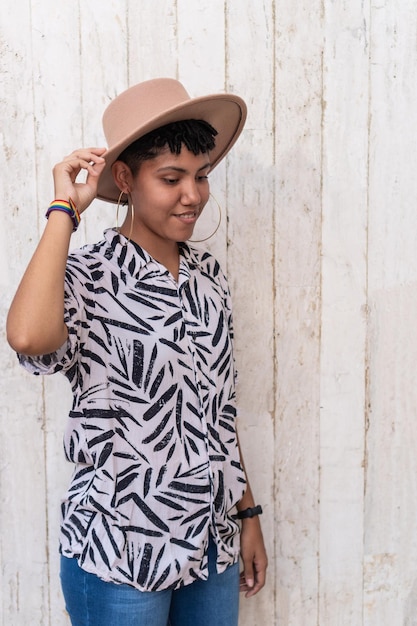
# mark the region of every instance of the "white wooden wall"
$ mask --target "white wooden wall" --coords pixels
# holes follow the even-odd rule
[[[417,107],[417,3],[411,0],[83,0],[2,0],[0,4],[1,218],[0,240],[1,326],[0,547],[1,579],[0,622],[2,626],[68,626],[59,587],[57,547],[59,503],[69,472],[61,450],[61,437],[70,398],[64,379],[34,379],[20,369],[4,338],[4,322],[10,300],[44,225],[44,212],[53,195],[50,170],[54,162],[80,145],[102,145],[101,114],[110,99],[130,84],[156,76],[178,77],[195,96],[226,89],[242,95],[250,106],[247,128],[226,163],[212,174],[212,189],[228,215],[211,246],[228,272],[234,296],[240,381],[241,437],[256,499],[264,506],[263,524],[270,560],[268,585],[255,599],[241,601],[241,626],[411,626],[417,624],[417,387],[415,383],[417,356],[417,180],[416,169]],[[97,201],[87,214],[73,244],[99,239],[104,228],[114,222],[114,210]]]

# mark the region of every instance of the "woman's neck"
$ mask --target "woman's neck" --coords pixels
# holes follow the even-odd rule
[[[179,250],[177,242],[163,239],[157,240],[151,240],[144,235],[143,232],[135,232],[135,229],[129,234],[129,227],[123,224],[119,231],[124,236],[138,245],[143,249],[159,263],[165,267],[172,275],[176,281],[178,280],[179,270]]]

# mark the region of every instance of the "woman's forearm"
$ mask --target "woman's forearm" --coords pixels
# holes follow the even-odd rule
[[[73,226],[70,218],[65,213],[54,211],[49,218],[43,235],[22,279],[10,308],[7,321],[7,339],[12,348],[21,354],[32,355],[47,354],[54,351],[63,345],[67,337],[67,331],[64,321],[64,285],[65,269]]]

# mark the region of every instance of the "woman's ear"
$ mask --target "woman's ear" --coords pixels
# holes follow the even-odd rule
[[[132,174],[130,169],[128,165],[122,161],[116,161],[112,166],[112,172],[115,183],[120,190],[126,194],[130,193],[132,178]]]

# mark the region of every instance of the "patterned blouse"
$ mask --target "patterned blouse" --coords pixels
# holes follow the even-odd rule
[[[236,410],[230,297],[227,282],[217,261],[208,253],[180,243],[180,266],[178,284],[169,272],[143,250],[110,228],[99,244],[86,246],[68,256],[65,287],[65,318],[69,333],[68,341],[58,352],[40,357],[18,356],[24,367],[35,374],[64,373],[72,386],[73,402],[64,439],[66,456],[75,466],[71,483],[63,501],[60,546],[62,555],[78,558],[81,567],[107,581],[129,584],[141,590],[173,589],[208,577],[207,549],[209,533],[213,535],[218,551],[218,572],[237,561],[239,553],[239,527],[230,512],[245,491],[245,478],[239,457],[235,427]]]

